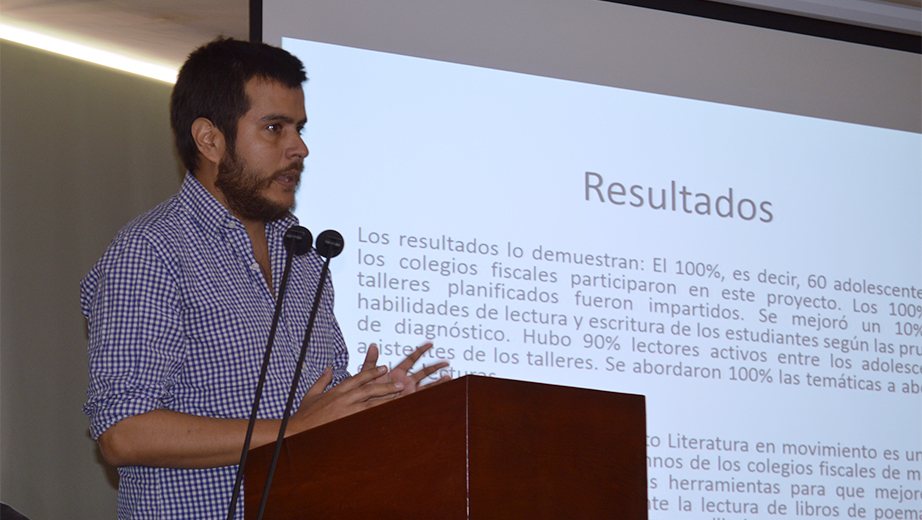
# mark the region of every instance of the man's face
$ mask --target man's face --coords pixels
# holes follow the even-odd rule
[[[246,84],[245,89],[250,101],[250,109],[238,122],[236,144],[229,143],[224,157],[220,163],[215,185],[222,193],[232,214],[243,220],[267,222],[285,216],[295,201],[295,194],[308,150],[300,136],[300,132],[306,122],[303,92],[300,87],[292,89],[275,82],[253,79]]]

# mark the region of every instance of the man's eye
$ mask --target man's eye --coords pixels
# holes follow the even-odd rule
[[[271,124],[266,127],[266,129],[270,132],[277,133],[277,132],[281,131],[282,128],[280,124]]]

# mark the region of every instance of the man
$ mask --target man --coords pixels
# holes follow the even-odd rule
[[[81,304],[88,321],[90,383],[85,411],[91,418],[91,431],[107,461],[120,468],[119,518],[223,518],[226,513],[275,304],[285,257],[282,236],[297,221],[290,213],[307,149],[299,134],[306,121],[302,83],[306,80],[301,62],[280,48],[220,38],[194,51],[181,70],[171,98],[171,120],[180,156],[188,172],[179,193],[123,228],[82,284]],[[370,349],[361,372],[351,378],[347,372],[348,353],[332,311],[332,288],[325,288],[298,394],[300,404],[287,426],[290,435],[417,390],[423,380],[444,365],[433,365],[410,375],[412,364],[429,346],[424,346],[391,371],[376,365],[377,349]],[[276,439],[322,261],[313,253],[294,259],[252,444],[254,448]]]

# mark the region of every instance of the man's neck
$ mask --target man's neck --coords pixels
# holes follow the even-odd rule
[[[270,291],[274,294],[272,279],[271,264],[266,233],[266,222],[259,220],[252,220],[242,218],[230,211],[241,221],[250,239],[254,257],[261,269]],[[225,207],[230,208],[224,195],[214,184],[217,177],[217,165],[206,163],[205,167],[193,174],[202,186],[218,200]]]
[[[259,265],[270,291],[274,293],[272,278],[271,266],[265,222],[259,221],[248,221],[240,219],[251,241],[254,257]]]

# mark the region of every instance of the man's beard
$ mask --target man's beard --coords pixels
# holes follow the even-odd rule
[[[288,207],[277,204],[263,196],[263,192],[268,189],[276,178],[285,174],[289,174],[293,171],[301,172],[303,168],[303,161],[296,161],[287,167],[265,177],[251,169],[247,165],[236,153],[235,149],[229,149],[224,159],[219,164],[215,187],[222,192],[232,214],[243,220],[268,222],[281,219],[290,215],[294,205]]]

